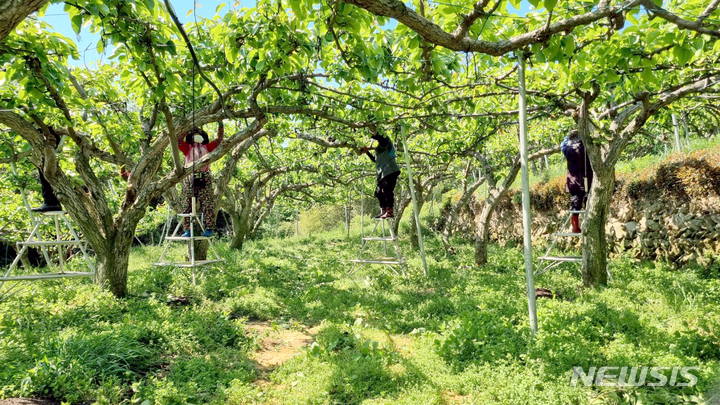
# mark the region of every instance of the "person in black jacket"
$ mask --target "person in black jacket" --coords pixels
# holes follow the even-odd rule
[[[379,133],[376,128],[371,128],[371,138],[378,141],[379,145],[374,149],[376,154],[374,157],[370,152],[370,148],[366,147],[360,148],[360,153],[365,153],[376,164],[376,172],[377,186],[375,192],[375,196],[378,200],[381,208],[381,214],[375,219],[385,219],[394,217],[394,191],[397,180],[400,174],[400,169],[396,161],[396,150],[390,138]]]
[[[593,174],[589,158],[581,141],[577,130],[572,130],[564,139],[561,145],[561,150],[567,161],[567,171],[566,189],[571,195],[571,211],[580,211],[592,184]],[[575,212],[571,214],[572,233],[580,233],[581,229],[579,225],[579,214]]]

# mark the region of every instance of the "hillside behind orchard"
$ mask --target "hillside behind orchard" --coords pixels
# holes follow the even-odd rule
[[[615,189],[610,210],[610,216],[606,229],[612,249],[616,253],[630,251],[636,258],[665,260],[679,265],[694,261],[702,265],[710,264],[710,256],[720,252],[720,146],[687,153],[674,153],[659,163],[635,170],[617,173]],[[533,236],[535,240],[544,239],[560,228],[566,218],[569,205],[569,196],[565,190],[565,177],[561,176],[548,181],[537,184],[531,188],[531,203],[533,218]],[[491,223],[491,237],[501,244],[520,242],[522,238],[520,191],[514,190],[500,202]],[[473,201],[464,216],[463,227],[474,228],[472,220],[479,211],[477,201]]]

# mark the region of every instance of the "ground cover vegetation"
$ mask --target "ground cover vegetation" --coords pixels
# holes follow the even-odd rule
[[[92,251],[97,267],[95,279],[34,283],[1,303],[0,397],[29,396],[72,403],[699,403],[712,400],[718,370],[717,269],[618,259],[611,262],[606,230],[616,183],[616,171],[635,172],[663,158],[668,148],[711,147],[717,142],[720,16],[719,1],[619,1],[491,0],[443,2],[272,0],[218,5],[213,16],[181,22],[170,0],[9,1],[0,7],[0,93],[1,244],[6,264],[15,256],[14,244],[27,236],[30,223],[25,207],[38,201],[36,172],[39,167]],[[530,162],[537,181],[553,182],[563,161],[558,145],[568,130],[578,129],[595,172],[583,229],[581,270],[568,266],[537,279],[548,297],[537,302],[541,328],[534,338],[529,330],[520,252],[492,244],[492,217],[522,171],[517,139],[523,125],[517,99],[526,95]],[[210,165],[215,177],[212,196],[222,219],[220,253],[227,263],[208,270],[196,285],[185,272],[150,265],[160,254],[159,242],[168,215],[181,210],[179,185],[198,165]],[[357,154],[375,131],[392,137],[404,172],[397,188],[395,231],[408,255],[411,278],[348,265],[356,253],[360,215],[374,212],[372,163]],[[692,387],[570,387],[571,367],[608,366],[698,366],[698,383]],[[77,66],[82,54],[73,40],[55,32],[44,15],[51,4],[63,4],[63,16],[77,34],[98,34],[96,49],[108,58],[91,66]],[[184,164],[176,144],[189,129],[201,125],[211,134],[222,121],[227,129],[224,142],[199,162]],[[427,237],[428,278],[419,277],[419,234]],[[33,272],[47,260],[34,250],[22,259],[22,272]],[[71,258],[77,251],[50,250],[49,259]],[[463,216],[472,200],[478,206],[470,227]],[[415,205],[421,213],[420,230],[412,218]],[[85,269],[79,260],[70,260],[70,268]],[[527,82],[517,83],[521,69]]]
[[[137,247],[131,254],[129,296],[121,301],[86,280],[35,283],[1,306],[3,370],[0,374],[0,392],[3,397],[29,396],[75,403],[465,403],[544,404],[629,403],[704,403],[711,399],[718,376],[718,332],[717,303],[720,287],[717,271],[673,270],[664,264],[620,259],[611,261],[612,283],[602,290],[582,290],[577,267],[568,266],[537,279],[538,287],[551,289],[556,297],[538,301],[540,331],[533,340],[528,329],[521,250],[490,246],[491,264],[476,269],[472,243],[456,241],[456,254],[443,259],[440,237],[426,240],[431,255],[429,279],[417,271],[406,280],[385,269],[365,268],[348,277],[349,261],[357,252],[357,227],[348,240],[343,228],[307,236],[250,240],[239,253],[224,242],[219,248],[228,261],[222,269],[210,272],[199,286],[194,286],[183,272],[150,266],[159,254],[159,247]],[[699,366],[697,386],[691,387],[570,387],[572,367],[596,365]],[[286,362],[263,369],[255,360],[258,352],[276,353],[280,346],[264,347],[263,342],[274,330],[305,332],[312,338]],[[259,322],[268,325],[269,332],[256,333],[252,327]],[[419,269],[419,257],[409,255],[410,265]],[[407,236],[401,245],[411,252]]]

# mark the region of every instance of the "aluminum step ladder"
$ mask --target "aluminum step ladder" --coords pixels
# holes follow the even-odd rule
[[[394,234],[392,220],[395,218],[375,218],[375,224],[372,230],[368,236],[361,235],[361,248],[357,259],[351,260],[354,265],[349,274],[353,274],[358,264],[370,264],[387,265],[396,274],[406,277],[405,269],[405,259],[402,255],[399,247],[397,235]],[[368,242],[374,241],[379,241],[383,243],[384,256],[376,258],[362,258]],[[392,242],[395,254],[395,256],[389,256],[388,251],[388,242]],[[377,236],[374,236],[379,227],[381,232]],[[400,271],[399,273],[394,266],[398,267]],[[386,228],[386,221],[390,221]]]
[[[195,221],[203,234],[204,232],[202,217],[196,213],[196,201],[193,196],[191,213],[180,213],[176,215],[178,223],[171,235],[168,235],[170,227],[170,217],[166,223],[165,246],[163,251],[157,262],[153,263],[154,266],[163,267],[173,267],[177,268],[190,269],[191,273],[191,278],[193,285],[197,285],[197,278],[204,276],[205,266],[225,262],[225,259],[220,258],[213,244],[212,237],[196,236],[195,229]],[[188,244],[190,261],[175,261],[165,260],[165,258],[170,246],[174,242],[184,242]],[[209,249],[213,253],[214,259],[198,260],[195,259],[195,246],[194,241],[207,240]],[[183,236],[182,227],[183,218],[190,218],[190,236],[187,237]],[[201,269],[198,274],[195,269]]]
[[[582,256],[563,256],[551,255],[551,254],[561,237],[582,238],[582,233],[566,232],[557,232],[551,234],[551,243],[544,255],[539,258],[539,264],[534,276],[538,276],[546,272],[559,266],[563,263],[582,263]],[[584,214],[586,210],[573,211],[575,210],[570,210],[567,217],[560,229],[567,229],[569,222],[573,214]]]
[[[565,256],[553,255],[551,254],[557,243],[562,237],[575,238],[582,238],[583,236],[582,232],[578,233],[572,232],[557,232],[551,234],[551,243],[544,255],[539,258],[539,263],[534,275],[537,276],[541,275],[559,266],[564,263],[583,263],[583,256]],[[569,223],[572,216],[576,214],[584,216],[586,210],[570,210],[567,217],[560,229],[567,229]],[[608,267],[606,269],[608,276],[608,280],[612,281],[612,277]]]
[[[11,265],[0,279],[0,302],[9,295],[21,281],[30,281],[76,277],[94,277],[96,273],[96,267],[89,257],[86,246],[87,242],[79,237],[68,218],[66,210],[37,213],[39,220],[31,212],[30,217],[33,228],[25,242],[18,242],[20,249]],[[62,253],[58,254],[58,266],[59,272],[30,274],[13,274],[25,252],[31,247],[39,247],[42,252],[48,266],[53,266],[53,261],[48,253],[47,247],[57,246],[59,251],[61,247],[78,246],[91,272],[65,271],[65,259]],[[55,233],[55,239],[43,239],[41,229],[46,220],[54,221]],[[65,226],[71,235],[71,239],[62,239],[61,232],[61,224]]]

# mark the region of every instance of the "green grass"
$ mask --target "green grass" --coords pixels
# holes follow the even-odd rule
[[[491,247],[491,264],[480,269],[472,265],[472,243],[456,239],[457,255],[445,258],[440,241],[432,235],[426,238],[430,278],[422,277],[419,257],[404,236],[401,245],[409,260],[410,278],[400,278],[384,267],[360,267],[351,277],[349,260],[358,254],[357,227],[348,240],[342,229],[312,236],[250,241],[243,252],[232,251],[223,242],[217,247],[227,262],[222,268],[208,271],[199,286],[192,286],[186,272],[152,267],[161,250],[152,246],[132,251],[128,299],[118,300],[82,279],[33,283],[0,306],[0,398],[31,396],[73,403],[209,404],[543,404],[690,403],[691,398],[707,400],[718,381],[720,352],[720,277],[712,272],[693,270],[674,271],[661,264],[616,260],[610,265],[614,280],[606,289],[582,290],[577,268],[568,265],[538,278],[535,285],[557,292],[558,299],[538,299],[539,332],[534,338],[530,335],[522,253],[519,249]],[[569,386],[572,366],[700,366],[698,385],[693,387],[631,388]],[[257,337],[245,332],[246,321],[268,321],[285,328],[317,327],[314,343],[268,375],[261,376],[252,366],[251,353],[258,349]],[[188,297],[189,305],[173,305],[167,297]],[[270,381],[257,384],[259,377]]]

